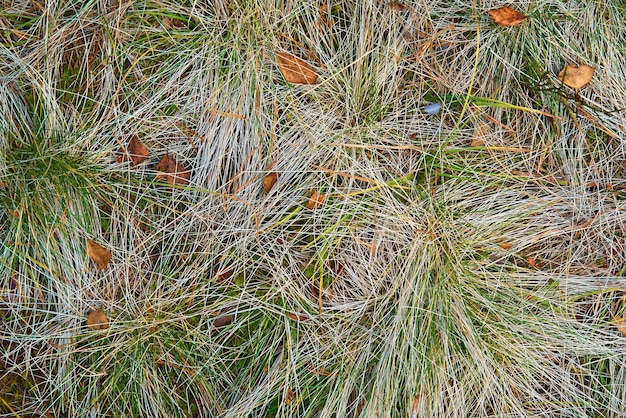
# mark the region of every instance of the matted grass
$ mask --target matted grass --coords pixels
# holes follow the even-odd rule
[[[517,27],[496,26],[486,11],[505,4],[494,1],[469,2],[121,1],[3,2],[0,12],[0,408],[1,416],[328,417],[624,417],[626,413],[626,257],[625,10],[621,1],[519,1],[514,6],[529,18]],[[287,84],[276,63],[276,53],[292,54],[307,62],[320,77],[316,85]],[[167,153],[192,171],[189,185],[156,180],[155,164]],[[572,62],[597,68],[590,84],[577,92],[563,85],[556,75]],[[115,159],[134,134],[150,149],[149,159],[135,166]],[[112,253],[112,261],[101,271],[87,258],[87,239],[97,242]],[[101,331],[87,327],[87,315],[98,308],[105,312],[111,325]],[[262,182],[268,173],[277,173],[277,183],[266,193]],[[316,208],[305,207],[314,192],[324,196]],[[436,115],[424,106],[441,103]]]

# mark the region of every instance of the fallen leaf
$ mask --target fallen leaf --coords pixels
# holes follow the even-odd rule
[[[293,392],[291,388],[288,388],[286,396],[284,401],[286,405],[288,405],[292,402],[295,397],[295,393]]]
[[[104,269],[110,262],[111,258],[111,252],[106,249],[102,246],[96,242],[92,240],[87,240],[87,253],[90,259],[95,263],[97,268],[100,270]]]
[[[225,266],[225,267],[216,272],[215,277],[218,283],[229,279],[232,275],[235,269],[231,266]]]
[[[225,315],[227,316],[222,316],[214,319],[213,324],[214,328],[220,328],[225,326],[231,323],[234,319],[233,315]]]
[[[275,172],[270,172],[264,177],[263,182],[263,188],[265,193],[269,193],[275,184],[278,178],[278,174]]]
[[[410,10],[410,7],[400,2],[396,1],[393,1],[388,4],[388,6],[392,9],[398,11]]]
[[[626,336],[626,317],[624,317],[614,323],[614,324],[619,332]]]
[[[317,190],[313,190],[313,191],[307,203],[306,208],[310,209],[314,209],[318,207],[324,203],[325,197],[322,193],[321,195]]]
[[[116,157],[116,161],[120,163],[131,160],[133,167],[141,163],[146,160],[149,156],[149,151],[145,145],[140,141],[138,135],[133,135],[130,139],[128,143],[125,152],[123,149],[121,154]]]
[[[184,165],[178,162],[173,155],[165,154],[155,167],[157,174],[154,179],[166,178],[168,183],[174,185],[188,185],[191,174],[191,171],[187,169]]]
[[[10,215],[14,217],[19,218],[20,214],[20,212],[16,210],[11,209],[7,209],[7,211]]]
[[[421,394],[417,393],[414,398],[411,410],[410,418],[417,418],[418,414],[419,406],[421,398]]]
[[[276,52],[276,58],[279,69],[285,78],[286,81],[296,84],[316,84],[318,79],[318,74],[313,70],[309,64],[299,58],[287,53],[280,53]]]
[[[474,147],[484,146],[485,142],[484,138],[486,137],[490,130],[489,125],[485,123],[477,125],[473,132],[473,137],[471,142],[471,146]]]
[[[88,316],[87,321],[87,325],[89,329],[94,330],[103,330],[109,328],[109,321],[106,315],[102,309],[98,309],[91,312]]]
[[[294,321],[304,321],[308,319],[308,317],[301,315],[297,315],[292,313],[288,313],[289,320],[290,319]]]
[[[511,243],[505,241],[505,242],[500,243],[499,245],[502,249],[509,250],[513,247]]]
[[[582,65],[578,66],[575,64],[570,64],[559,73],[559,79],[566,85],[574,89],[579,89],[583,87],[588,84],[591,80],[595,72],[595,68],[587,65]]]
[[[500,8],[489,10],[488,12],[494,21],[498,24],[504,26],[515,26],[521,24],[526,18],[526,16],[520,12],[509,7],[504,6]]]

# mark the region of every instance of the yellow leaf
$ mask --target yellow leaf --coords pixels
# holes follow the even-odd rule
[[[588,84],[591,80],[595,72],[595,68],[587,65],[582,65],[578,66],[574,64],[570,64],[559,73],[559,79],[563,81],[563,84],[575,89],[579,89],[583,87]]]
[[[526,16],[518,11],[506,6],[488,11],[493,20],[498,24],[504,26],[515,26],[521,24],[526,18]]]
[[[109,321],[106,315],[102,309],[98,309],[91,312],[88,316],[87,321],[87,325],[89,329],[94,330],[103,330],[109,328]]]
[[[276,53],[276,58],[279,69],[288,82],[296,84],[316,84],[318,79],[318,74],[304,61],[288,53]]]
[[[271,172],[265,176],[263,180],[263,188],[265,193],[269,193],[275,184],[278,178],[278,174],[275,172]]]
[[[87,240],[87,253],[91,260],[95,263],[97,268],[100,270],[104,269],[109,263],[111,259],[111,252],[107,250],[99,244],[92,240]]]

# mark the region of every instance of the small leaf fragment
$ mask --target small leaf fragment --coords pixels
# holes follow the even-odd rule
[[[290,387],[289,389],[288,387],[286,396],[284,400],[285,404],[288,405],[292,402],[296,395],[295,394]]]
[[[297,84],[316,84],[318,79],[318,75],[311,67],[311,66],[301,59],[290,54],[276,52],[276,58],[279,69],[287,82]]]
[[[278,173],[274,172],[270,172],[264,177],[263,182],[263,189],[265,193],[269,193],[277,181],[278,177]]]
[[[525,15],[518,11],[506,6],[500,8],[489,10],[488,12],[496,24],[504,26],[515,26],[520,24],[526,19]]]
[[[319,193],[317,190],[313,190],[313,191],[307,203],[306,208],[313,210],[314,209],[320,206],[324,203],[325,197],[324,195]]]
[[[614,324],[619,332],[626,336],[626,317],[625,317],[616,321]]]
[[[506,242],[502,242],[499,244],[500,248],[507,250],[513,249],[511,248],[513,247],[512,244],[509,242],[504,241]]]
[[[155,167],[157,172],[155,179],[165,178],[169,184],[176,185],[187,185],[191,176],[191,171],[185,167],[181,162],[180,164],[172,154],[165,154]]]
[[[587,65],[582,65],[578,66],[574,64],[571,64],[559,72],[559,79],[566,85],[574,89],[579,89],[587,85],[591,80],[595,72],[595,68]]]
[[[289,319],[290,319],[297,322],[302,321],[304,321],[308,319],[308,317],[303,315],[299,315],[292,313],[288,313],[288,315]]]
[[[96,242],[92,240],[87,240],[87,253],[90,259],[96,264],[96,268],[100,270],[104,269],[110,262],[111,258],[111,252],[106,249],[102,246]]]
[[[146,146],[142,143],[137,135],[133,135],[130,139],[127,145],[126,150],[122,150],[122,153],[116,157],[116,161],[119,163],[131,160],[133,167],[141,163],[146,160],[149,156],[149,151]]]
[[[91,312],[88,316],[87,321],[87,325],[89,329],[94,330],[104,330],[109,328],[109,320],[105,313],[102,309],[98,309]]]
[[[473,137],[471,143],[471,147],[479,147],[485,145],[485,137],[489,134],[490,128],[488,124],[484,123],[476,126],[473,132]]]

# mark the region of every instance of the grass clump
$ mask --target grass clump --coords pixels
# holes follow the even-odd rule
[[[520,26],[499,27],[488,16],[497,3],[404,2],[376,3],[345,1],[321,3],[133,1],[105,4],[100,2],[11,5],[0,12],[0,243],[0,411],[7,416],[204,416],[623,417],[626,409],[623,351],[626,327],[624,169],[623,31],[626,21],[618,2],[517,2],[516,7],[528,17]],[[276,56],[302,59],[318,77],[316,85],[289,84]],[[556,74],[572,62],[595,67],[592,83],[577,91],[563,85]],[[188,182],[175,182],[160,161],[164,155],[191,173]],[[106,265],[95,265],[86,253],[89,239],[113,255]],[[96,309],[104,312],[108,326],[89,327],[86,317]],[[141,158],[125,158],[131,138],[142,143]]]

